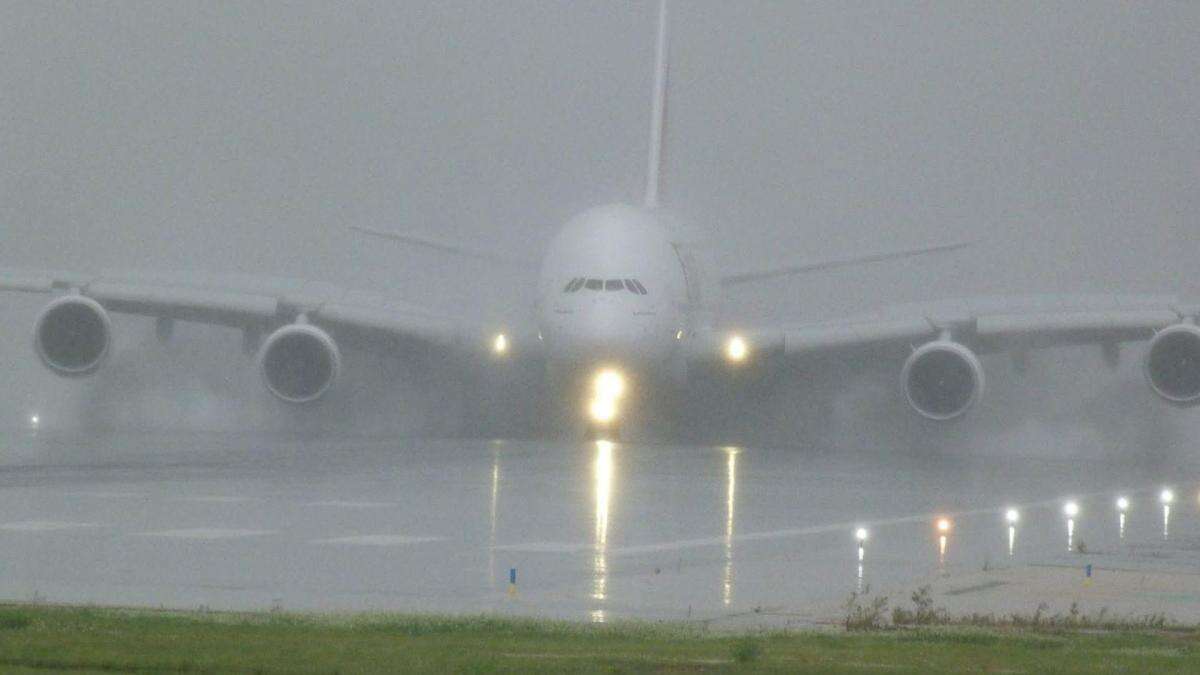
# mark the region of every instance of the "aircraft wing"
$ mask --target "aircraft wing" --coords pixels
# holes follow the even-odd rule
[[[839,361],[845,358],[860,365],[863,359],[896,367],[910,402],[921,413],[935,419],[949,419],[962,413],[982,394],[983,370],[976,356],[1008,351],[1021,368],[1031,350],[1066,345],[1100,345],[1108,362],[1115,365],[1121,343],[1150,340],[1145,365],[1152,390],[1170,402],[1181,405],[1200,404],[1200,331],[1195,324],[1200,305],[1182,303],[1173,296],[1131,295],[1076,295],[1068,296],[980,297],[904,306],[836,320],[740,326],[702,331],[691,341],[691,356],[696,359],[737,363],[762,358]]]
[[[0,268],[0,291],[49,294],[74,294],[93,300],[109,312],[232,327],[257,335],[305,318],[310,324],[370,341],[394,339],[486,352],[499,332],[505,332],[510,343],[514,337],[503,327],[461,321],[421,306],[325,284],[286,279],[236,275],[206,276],[190,274],[141,272],[137,273],[115,272],[97,274]]]
[[[956,251],[969,247],[975,243],[971,241],[959,241],[908,248],[877,251],[857,254],[840,258],[800,261],[777,267],[753,269],[727,273],[719,278],[721,286],[727,287],[813,272],[860,266],[872,263],[903,259]],[[730,266],[723,264],[723,269]]]
[[[1067,345],[1107,344],[1151,339],[1156,331],[1200,314],[1200,306],[1183,304],[1171,295],[1033,295],[1029,297],[997,297],[944,300],[937,303],[906,305],[850,317],[810,322],[789,322],[776,325],[732,325],[728,328],[705,330],[691,350],[697,358],[719,358],[728,339],[740,335],[750,351],[801,356],[895,344],[917,346],[946,332],[980,354]]]
[[[720,348],[732,335],[742,336],[750,350],[795,355],[817,354],[890,344],[917,344],[938,338],[945,331],[980,354],[1019,349],[1043,348],[1060,345],[1117,343],[1149,339],[1158,330],[1200,313],[1200,306],[1182,304],[1173,296],[1141,295],[1074,295],[1064,296],[992,297],[957,299],[933,303],[907,305],[841,319],[782,323],[776,326],[751,325],[706,331],[692,352],[697,356],[721,356]]]

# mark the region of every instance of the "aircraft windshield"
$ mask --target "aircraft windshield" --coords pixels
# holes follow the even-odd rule
[[[635,279],[603,279],[579,277],[572,279],[566,283],[563,289],[563,293],[574,293],[585,289],[591,291],[618,291],[625,290],[638,295],[647,295],[648,291],[640,281]]]

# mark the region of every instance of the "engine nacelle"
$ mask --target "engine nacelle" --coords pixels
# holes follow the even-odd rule
[[[901,384],[908,403],[919,414],[931,420],[943,421],[957,418],[969,410],[983,395],[985,381],[983,368],[977,356],[965,346],[949,340],[938,340],[924,344],[914,351],[904,363],[901,374]]]
[[[341,355],[336,343],[324,330],[309,324],[293,324],[278,329],[264,341],[259,351],[258,364],[265,385],[272,394],[285,402],[298,404],[309,403],[321,398],[332,386],[340,374],[341,366]]]
[[[109,315],[100,304],[91,298],[75,295],[68,295],[56,299],[48,304],[37,317],[34,328],[34,349],[44,365],[54,373],[66,377],[79,377],[91,374],[103,365],[110,352],[113,330]]]
[[[1177,406],[1188,407],[1200,404],[1200,326],[1182,323],[1168,327],[1157,333],[1150,341],[1144,364],[1144,370],[1151,388],[1158,396]]]

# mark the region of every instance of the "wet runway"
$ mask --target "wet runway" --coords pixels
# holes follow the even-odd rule
[[[1200,545],[1200,466],[1177,461],[1139,462],[847,452],[798,448],[752,448],[481,441],[356,440],[307,442],[232,435],[71,436],[15,433],[0,437],[0,599],[227,609],[383,610],[517,613],[601,621],[619,618],[707,619],[761,611],[817,620],[811,608],[839,603],[863,585],[889,586],[999,566],[1080,564],[1079,547],[1112,563],[1197,571]],[[1176,495],[1166,522],[1159,492],[1168,484]],[[1131,500],[1122,527],[1115,503],[1118,494]],[[861,565],[854,530],[867,529]],[[1069,525],[1063,509],[1069,499],[1080,509]],[[1009,507],[1020,510],[1012,529],[1004,517]],[[942,516],[951,522],[943,536],[935,526]]]

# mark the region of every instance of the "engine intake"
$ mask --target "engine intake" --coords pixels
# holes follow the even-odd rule
[[[321,398],[335,382],[341,371],[341,355],[336,343],[326,332],[315,326],[307,324],[295,324],[279,328],[264,341],[258,356],[259,366],[265,385],[272,394],[285,402],[298,404],[309,403]]]
[[[915,350],[904,363],[901,374],[901,382],[907,401],[916,412],[930,420],[945,421],[959,417],[969,410],[982,396],[984,388],[984,371],[976,355],[966,347],[950,340],[938,340],[926,344]]]
[[[112,338],[112,325],[108,314],[100,304],[91,298],[73,295],[60,297],[49,303],[38,316],[34,329],[34,348],[44,365],[54,373],[66,377],[79,377],[89,375],[101,367],[109,355]]]
[[[1151,388],[1158,396],[1177,406],[1188,407],[1200,404],[1200,328],[1192,324],[1176,324],[1158,332],[1150,342],[1144,365],[1144,369]]]

